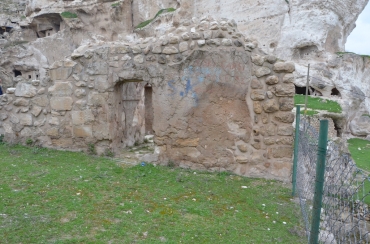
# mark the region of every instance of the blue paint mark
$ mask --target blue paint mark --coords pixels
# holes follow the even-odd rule
[[[175,85],[175,81],[173,80],[168,81],[168,85],[171,90],[170,96],[178,94],[182,97],[186,97],[186,96],[190,95],[194,102],[194,106],[198,105],[199,98],[194,89],[197,85],[206,81],[206,77],[208,82],[219,82],[222,71],[220,68],[214,67],[197,67],[189,66],[183,70],[183,75],[181,79],[185,84],[185,89],[182,91],[177,89]]]
[[[204,76],[199,76],[198,79],[199,84],[200,83],[204,82],[205,78]]]
[[[171,94],[169,95],[175,95],[177,91],[176,87],[174,85],[175,80],[174,82],[174,80],[170,80],[169,82],[168,80],[168,86],[173,90]]]
[[[188,94],[190,92],[192,92],[193,86],[192,88],[191,81],[192,80],[188,79],[186,84],[185,93]]]

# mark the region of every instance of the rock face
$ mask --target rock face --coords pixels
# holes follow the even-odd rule
[[[108,42],[78,49],[68,58],[53,64],[48,73],[51,80],[41,88],[38,82],[20,81],[14,91],[3,96],[0,110],[5,116],[1,127],[4,131],[6,140],[14,142],[31,138],[44,146],[60,148],[84,149],[90,143],[94,143],[99,151],[109,148],[115,150],[132,145],[144,139],[145,131],[153,131],[159,162],[166,163],[170,160],[176,162],[181,166],[195,169],[222,170],[232,171],[242,175],[265,177],[286,180],[290,175],[292,148],[291,144],[293,132],[289,112],[280,112],[281,103],[279,99],[284,98],[292,101],[293,93],[280,94],[280,90],[289,91],[289,84],[283,82],[283,77],[295,71],[292,63],[268,62],[269,58],[258,49],[251,49],[243,36],[237,36],[233,26],[214,21],[208,23],[209,29],[202,30],[204,23],[194,21],[189,25],[179,26],[175,36],[171,31],[160,39],[151,38],[131,44]],[[225,31],[211,30],[213,25],[225,26]],[[152,128],[147,128],[145,121],[152,116]],[[199,34],[195,36],[196,43],[189,34],[193,30]],[[207,35],[211,35],[210,41],[203,39]],[[27,136],[21,136],[23,131],[28,131]],[[268,143],[263,137],[269,137]],[[258,62],[254,57],[259,56]],[[145,105],[152,104],[152,108]]]

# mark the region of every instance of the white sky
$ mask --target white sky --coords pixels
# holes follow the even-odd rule
[[[370,55],[370,1],[369,3],[361,14],[356,22],[356,27],[352,32],[347,39],[347,42],[345,46],[346,51],[355,53],[360,54]]]

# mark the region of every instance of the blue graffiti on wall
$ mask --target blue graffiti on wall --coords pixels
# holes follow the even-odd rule
[[[173,80],[168,81],[168,85],[172,90],[170,94],[168,94],[172,96],[178,94],[182,97],[186,97],[190,95],[193,100],[194,98],[194,106],[197,106],[198,102],[198,94],[194,91],[194,87],[204,82],[208,77],[207,81],[214,82],[220,82],[221,69],[216,67],[196,67],[190,66],[184,69],[184,75],[180,78],[185,84],[185,89],[179,92],[175,85],[175,81]]]

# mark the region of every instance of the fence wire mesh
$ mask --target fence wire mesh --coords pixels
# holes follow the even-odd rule
[[[320,225],[319,242],[327,244],[354,243],[370,243],[370,216],[368,204],[370,203],[370,195],[369,197],[370,183],[368,173],[356,167],[349,153],[346,152],[343,142],[338,139],[334,141],[329,138],[326,157],[324,189],[320,219]],[[318,118],[301,116],[299,128],[299,138],[296,187],[308,240],[310,239],[310,233],[312,221],[312,208],[315,190],[316,165],[318,150],[319,128],[320,122]]]

